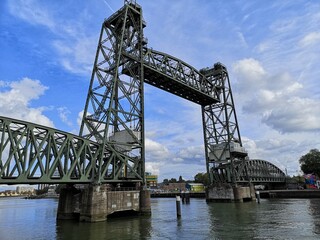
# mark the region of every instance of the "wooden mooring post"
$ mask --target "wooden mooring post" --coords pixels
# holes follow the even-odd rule
[[[177,195],[176,198],[176,206],[177,218],[180,218],[181,216],[181,200],[180,196]]]

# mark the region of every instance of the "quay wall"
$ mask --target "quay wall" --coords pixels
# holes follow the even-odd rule
[[[309,189],[306,189],[302,190],[267,190],[259,191],[261,199],[262,198],[320,198],[320,190]]]
[[[259,190],[260,196],[262,198],[320,198],[320,190],[313,190],[309,189],[301,190],[287,190],[283,189],[285,190]],[[155,193],[151,193],[151,198],[173,198],[177,196],[177,195],[181,196],[181,192],[159,192]],[[204,192],[190,192],[190,197],[193,198],[206,198],[206,193]]]

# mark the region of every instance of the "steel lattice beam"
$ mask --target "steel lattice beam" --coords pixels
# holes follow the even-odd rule
[[[271,183],[280,182],[282,183],[286,181],[286,175],[283,171],[273,164],[267,161],[258,159],[252,159],[248,161],[246,161],[243,165],[238,168],[238,182],[245,181],[246,181],[246,176],[249,175],[250,177],[250,182],[255,183]]]
[[[87,183],[94,182],[100,179],[100,182],[118,182],[123,180],[121,177],[121,171],[124,165],[129,163],[130,159],[122,153],[117,151],[110,146],[105,146],[81,137],[68,133],[54,129],[22,121],[4,117],[0,117],[0,183],[13,184],[25,183],[29,184],[36,183]],[[134,174],[136,166],[133,164],[129,164],[128,171],[132,173],[125,181],[141,181],[143,180]],[[104,154],[103,161],[99,161],[102,153]]]

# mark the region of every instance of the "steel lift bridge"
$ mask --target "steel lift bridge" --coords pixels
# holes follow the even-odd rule
[[[142,31],[147,26],[143,18],[141,6],[132,1],[125,1],[124,6],[103,22],[100,35],[82,121],[79,136],[44,126],[0,116],[0,184],[77,183],[105,183],[130,187],[145,184],[145,133],[144,110],[144,82],[200,105],[202,112],[206,164],[211,183],[224,182],[234,184],[253,182],[284,182],[285,174],[271,163],[261,160],[248,160],[248,156],[242,144],[227,68],[219,62],[210,67],[198,70],[179,59],[147,47],[147,41]]]

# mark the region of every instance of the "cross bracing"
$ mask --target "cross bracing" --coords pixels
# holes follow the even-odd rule
[[[130,175],[132,182],[140,178],[135,174],[136,166],[128,163],[128,157],[122,153],[117,151],[110,146],[105,146],[81,137],[65,132],[31,123],[4,117],[0,117],[0,182],[9,184],[28,183],[88,183],[96,181],[105,182],[117,181],[122,179],[122,170],[124,165],[127,164],[130,172],[126,180],[130,180]],[[103,161],[99,161],[103,152]]]

